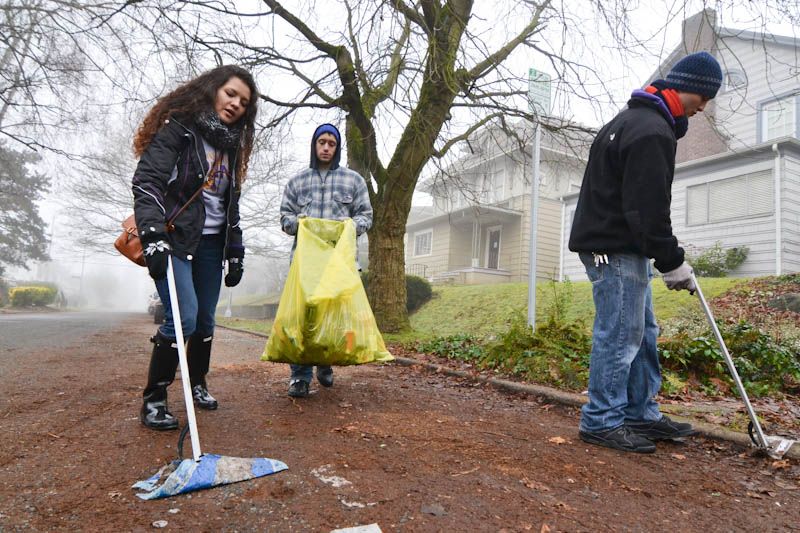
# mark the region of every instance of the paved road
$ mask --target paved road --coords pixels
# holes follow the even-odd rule
[[[106,312],[50,312],[52,313],[0,314],[0,358],[13,351],[33,349],[50,346],[62,346],[79,342],[81,338],[108,329],[132,317],[140,316],[141,314]]]

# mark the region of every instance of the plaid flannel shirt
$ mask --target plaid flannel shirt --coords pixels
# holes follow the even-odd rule
[[[309,217],[338,220],[351,217],[355,223],[357,235],[361,235],[370,229],[372,222],[372,209],[365,180],[357,173],[345,167],[340,167],[329,171],[323,183],[318,169],[308,168],[291,178],[285,187],[280,208],[281,226],[284,232],[290,235],[296,235],[298,227],[298,216],[302,214]]]

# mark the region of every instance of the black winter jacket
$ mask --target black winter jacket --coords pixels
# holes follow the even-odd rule
[[[671,193],[677,144],[673,123],[657,105],[644,99],[632,98],[625,109],[601,129],[592,145],[575,213],[568,248],[575,252],[619,253],[631,252],[655,259],[655,267],[662,272],[673,270],[684,262],[684,253],[672,231],[670,213]]]
[[[166,223],[204,183],[209,168],[202,139],[191,121],[171,117],[156,134],[139,161],[133,179],[134,209],[136,224],[141,236],[151,231],[164,232]],[[205,220],[205,207],[201,193],[175,220],[175,230],[166,234],[174,255],[184,259],[191,259],[201,238]],[[232,174],[226,198],[226,219],[225,259],[245,256],[239,217],[239,201],[241,190]],[[231,169],[235,169],[238,153],[228,153]]]

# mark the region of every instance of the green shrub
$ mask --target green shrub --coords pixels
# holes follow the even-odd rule
[[[409,313],[414,312],[431,299],[433,293],[431,285],[427,280],[421,277],[412,275],[406,275],[407,303],[407,309]]]
[[[692,266],[696,275],[704,277],[724,277],[730,272],[742,264],[746,259],[750,249],[746,247],[736,247],[723,249],[721,241],[717,241],[713,246],[707,248],[697,255],[688,256],[687,260]]]
[[[433,294],[432,288],[429,282],[422,277],[406,274],[406,285],[407,297],[406,306],[409,313],[413,312],[420,308],[423,304],[430,300]],[[366,290],[368,287],[369,273],[365,271],[361,273],[361,280]]]
[[[527,321],[527,314],[520,309],[513,315],[509,329],[488,346],[486,355],[481,362],[486,367],[516,374],[540,383],[547,383],[575,390],[584,389],[588,381],[588,373],[591,348],[591,339],[584,324],[580,321],[567,321],[566,316],[572,304],[573,295],[572,284],[568,281],[558,283],[552,281],[548,284],[554,295],[544,313],[546,320],[538,325],[534,334]]]
[[[9,290],[10,303],[12,307],[44,306],[54,302],[57,292],[56,287],[32,286],[15,287]]]
[[[527,316],[520,311],[512,320],[509,330],[500,336],[488,346],[486,355],[481,362],[483,366],[512,373],[540,383],[546,383],[574,390],[584,389],[588,381],[589,360],[591,349],[591,339],[582,323],[555,320],[552,315],[546,322],[537,326],[535,334],[527,323]]]
[[[791,350],[778,344],[767,334],[747,322],[740,322],[732,326],[719,325],[721,332],[745,388],[748,392],[758,395],[763,395],[784,390],[800,380],[800,358]],[[720,348],[712,332],[692,339],[687,336],[679,336],[661,343],[659,347],[664,367],[694,378],[707,388],[719,389],[718,383],[725,383],[731,391],[735,392],[735,385],[726,364]]]
[[[417,343],[416,350],[420,352],[433,354],[451,359],[455,359],[467,361],[477,361],[483,358],[485,351],[479,340],[474,336],[467,334],[463,334],[444,337],[438,337],[429,341]]]
[[[9,301],[9,293],[8,295],[9,287],[8,282],[4,279],[0,277],[0,307],[7,305]]]

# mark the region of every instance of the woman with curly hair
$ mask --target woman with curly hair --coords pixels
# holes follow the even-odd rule
[[[177,429],[178,421],[167,409],[167,388],[174,380],[178,362],[177,344],[166,276],[168,257],[172,258],[183,332],[188,341],[187,354],[193,400],[198,407],[214,411],[219,403],[208,391],[206,377],[208,372],[217,305],[225,261],[228,267],[225,284],[230,287],[238,285],[243,273],[244,248],[239,220],[239,200],[253,144],[258,92],[252,75],[242,67],[228,65],[213,69],[180,86],[159,100],[147,114],[138,129],[133,144],[135,154],[140,158],[133,178],[134,212],[147,266],[165,309],[165,320],[151,340],[153,347],[140,417],[146,427],[161,430]]]

